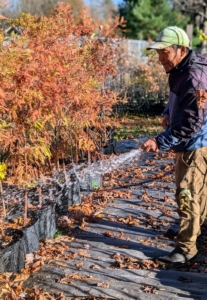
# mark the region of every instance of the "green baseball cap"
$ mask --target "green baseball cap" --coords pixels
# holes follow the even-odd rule
[[[169,26],[171,27],[167,27],[161,31],[156,39],[156,41],[150,45],[147,49],[163,49],[169,46],[173,45],[177,45],[184,46],[189,48],[190,46],[190,41],[188,36],[186,32],[182,29],[176,26]]]

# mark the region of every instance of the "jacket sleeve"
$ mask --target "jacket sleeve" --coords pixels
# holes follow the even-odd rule
[[[169,116],[169,103],[168,103],[162,114],[164,116]]]
[[[207,78],[206,74],[202,74],[202,72],[198,73],[195,72],[193,77],[192,75],[188,80],[184,79],[181,83],[179,93],[181,95],[178,99],[178,103],[181,110],[182,117],[181,121],[160,134],[156,138],[158,145],[159,149],[165,150],[169,149],[173,149],[173,148],[181,143],[185,143],[191,138],[198,132],[199,132],[205,120],[206,113],[206,109],[199,109],[198,105],[197,92],[199,90],[204,90],[205,82]]]

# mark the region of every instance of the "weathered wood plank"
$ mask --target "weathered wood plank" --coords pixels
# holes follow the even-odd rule
[[[24,284],[24,286],[32,287],[34,286],[41,287],[51,292],[63,291],[68,299],[74,299],[78,297],[85,299],[90,296],[97,297],[100,299],[121,299],[125,300],[132,299],[150,300],[159,299],[205,299],[207,291],[207,275],[205,272],[207,266],[201,264],[199,268],[156,269],[136,269],[118,268],[115,263],[114,255],[117,254],[121,257],[127,256],[141,261],[145,259],[154,258],[160,255],[164,255],[173,249],[173,241],[165,238],[164,234],[168,227],[177,227],[179,222],[173,193],[174,183],[162,182],[161,179],[152,179],[149,183],[144,182],[137,186],[132,184],[129,188],[119,190],[130,190],[134,196],[131,199],[117,198],[110,202],[107,207],[101,210],[102,217],[96,222],[88,223],[86,227],[82,230],[77,227],[75,230],[75,240],[68,244],[70,248],[65,252],[69,254],[74,254],[72,259],[66,260],[52,260],[39,271],[33,274]],[[129,226],[119,221],[120,218],[126,218],[129,216],[136,217],[140,222],[139,226]],[[66,275],[73,275],[73,273],[81,277],[76,278],[72,278],[66,283],[60,283],[61,279]],[[138,164],[146,167],[145,160],[154,157],[150,154],[143,156]],[[146,174],[150,175],[157,172],[156,168],[147,167]],[[142,196],[148,189],[148,196],[153,198],[153,201],[145,201]],[[200,255],[196,259],[197,263],[202,262],[206,258]],[[173,199],[169,202],[164,200],[165,195]],[[86,251],[88,257],[81,256],[81,251]],[[93,276],[88,280],[84,280],[83,276]],[[107,283],[107,288],[99,286],[102,283]],[[162,162],[163,167],[172,160]],[[107,236],[106,232],[111,232],[111,237]],[[167,214],[161,208],[171,213]],[[82,262],[82,267],[76,267]],[[156,165],[159,166],[159,161],[156,161]],[[153,181],[157,184],[150,185]]]

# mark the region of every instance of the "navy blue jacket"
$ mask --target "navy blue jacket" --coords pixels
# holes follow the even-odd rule
[[[191,151],[207,146],[207,77],[207,57],[203,55],[198,54],[191,50],[187,56],[174,68],[170,71],[169,76],[170,97],[168,105],[163,114],[169,115],[170,123],[169,127],[163,132],[156,137],[159,149],[163,150],[172,149],[176,152]]]

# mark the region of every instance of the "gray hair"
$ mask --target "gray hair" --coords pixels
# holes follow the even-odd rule
[[[179,45],[171,45],[172,48],[176,51],[183,46]],[[186,53],[188,54],[190,50],[188,47],[184,47],[186,48]]]

